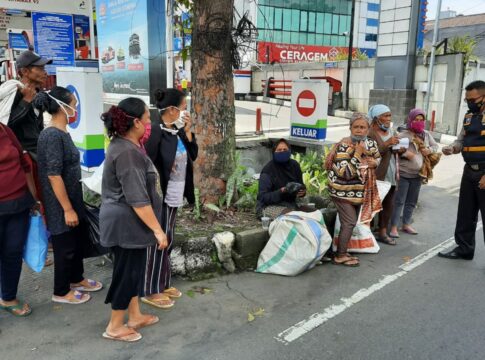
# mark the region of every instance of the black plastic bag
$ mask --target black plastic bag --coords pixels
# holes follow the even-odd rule
[[[91,206],[85,203],[86,217],[85,230],[87,241],[84,241],[84,258],[88,258],[101,256],[107,254],[109,251],[109,249],[102,246],[100,242],[99,215],[100,210],[96,207]]]

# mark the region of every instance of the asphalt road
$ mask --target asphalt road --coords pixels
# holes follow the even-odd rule
[[[35,285],[24,277],[20,295],[35,304],[33,314],[23,320],[0,312],[0,359],[90,359],[185,359],[237,360],[252,359],[367,359],[371,360],[432,359],[485,359],[485,337],[483,329],[485,322],[485,252],[482,231],[477,232],[477,253],[474,261],[455,261],[437,258],[431,249],[453,237],[459,182],[463,164],[459,156],[443,158],[436,171],[436,180],[423,188],[414,225],[421,233],[417,236],[402,236],[396,247],[383,245],[378,255],[362,255],[360,268],[346,268],[325,264],[296,277],[282,277],[248,272],[220,277],[195,283],[179,280],[174,283],[186,293],[172,310],[164,311],[143,307],[147,311],[156,313],[162,318],[159,324],[141,331],[144,338],[136,344],[125,344],[103,340],[101,336],[109,316],[109,307],[103,304],[106,290],[94,295],[93,301],[81,306],[55,306],[42,291],[25,287]],[[109,273],[106,269],[98,274],[104,282],[109,280]],[[197,293],[198,287],[210,289],[206,294]],[[254,314],[254,321],[248,321],[249,314]],[[412,259],[411,266],[401,266]]]

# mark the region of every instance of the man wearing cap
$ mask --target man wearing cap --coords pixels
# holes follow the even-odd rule
[[[469,110],[464,119],[462,132],[453,144],[442,149],[443,154],[447,155],[456,154],[461,152],[466,164],[463,172],[460,189],[457,219],[454,236],[457,247],[447,252],[440,252],[438,256],[450,259],[456,259],[473,260],[475,248],[475,237],[479,210],[481,214],[482,220],[485,224],[485,81],[474,81],[466,87],[465,99],[468,105]]]
[[[45,70],[45,65],[52,63],[52,60],[47,59],[40,56],[32,51],[28,50],[21,53],[16,60],[16,64],[20,79],[24,87],[18,90],[13,103],[8,123],[8,125],[12,130],[21,144],[24,150],[28,152],[34,161],[36,161],[37,147],[37,141],[40,133],[43,129],[43,117],[41,112],[33,107],[32,100],[40,89],[42,89],[47,78],[47,74]]]

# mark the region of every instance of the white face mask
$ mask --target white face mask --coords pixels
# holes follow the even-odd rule
[[[185,122],[183,118],[185,117],[188,112],[180,109],[179,108],[174,106],[170,106],[170,107],[164,108],[159,111],[161,111],[165,110],[171,107],[178,109],[179,111],[179,115],[178,119],[171,123],[166,124],[168,125],[174,125],[177,129],[181,129],[185,127]]]
[[[46,94],[55,101],[60,107],[65,114],[66,116],[66,120],[68,124],[74,123],[76,120],[77,110],[69,105],[65,103],[54,97],[48,93]],[[68,114],[67,109],[66,111],[65,107],[70,108],[68,109],[72,110],[72,114]]]

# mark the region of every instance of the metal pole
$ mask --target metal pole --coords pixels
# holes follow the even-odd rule
[[[165,0],[164,3],[166,11],[166,45],[167,45],[166,49],[167,53],[161,56],[166,56],[167,61],[166,65],[167,88],[172,88],[174,85],[174,65],[173,42],[174,35],[173,30],[173,13],[174,9],[173,0]]]
[[[96,56],[95,40],[94,21],[93,8],[93,4],[92,0],[88,0],[87,2],[89,11],[89,17],[90,37],[90,58],[95,60]]]
[[[354,28],[355,6],[355,0],[352,0],[351,15],[351,25],[349,37],[348,58],[347,65],[346,88],[345,109],[349,111],[349,105],[350,91],[349,86],[350,88],[350,78],[352,59],[353,37]]]
[[[432,46],[430,62],[428,72],[428,79],[427,90],[424,105],[424,111],[426,115],[428,115],[429,105],[431,96],[432,86],[433,74],[435,58],[435,54],[438,36],[439,28],[439,19],[441,7],[442,0],[438,0],[437,6],[436,17],[434,25],[433,39]]]

